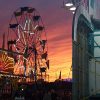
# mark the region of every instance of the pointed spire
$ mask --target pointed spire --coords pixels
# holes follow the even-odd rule
[[[59,79],[61,79],[61,72],[60,70]]]

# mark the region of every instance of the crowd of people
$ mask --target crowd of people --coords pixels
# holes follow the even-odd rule
[[[41,90],[37,90],[37,91],[32,93],[32,95],[30,94],[26,95],[26,100],[71,100],[71,92],[61,91],[56,91],[53,89],[49,89],[51,90],[44,90],[46,91]],[[29,99],[29,97],[30,97],[30,98]]]
[[[34,90],[35,91],[30,91],[32,90],[28,88],[30,90],[28,91],[27,91],[25,96],[26,96],[27,99],[25,100],[28,100],[29,97],[33,98],[29,100],[71,100],[72,98],[72,83],[68,82],[55,82],[53,83],[46,83],[39,85],[36,86],[36,89],[31,89]],[[27,95],[28,94],[30,95]]]

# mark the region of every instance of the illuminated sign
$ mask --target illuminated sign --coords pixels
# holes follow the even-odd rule
[[[14,67],[14,59],[10,57],[8,57],[8,55],[4,52],[0,52],[0,71],[10,72],[13,73]]]

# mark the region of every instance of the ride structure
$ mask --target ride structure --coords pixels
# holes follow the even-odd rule
[[[48,51],[47,40],[46,32],[45,31],[45,27],[44,27],[42,19],[39,13],[35,8],[29,7],[22,7],[14,11],[14,12],[12,16],[10,21],[8,30],[7,41],[8,49],[3,49],[4,52],[5,50],[8,54],[8,56],[14,59],[14,70],[13,74],[18,75],[22,75],[31,79],[32,80],[37,81],[38,79],[42,79],[46,80],[46,73],[47,69],[49,69]]]

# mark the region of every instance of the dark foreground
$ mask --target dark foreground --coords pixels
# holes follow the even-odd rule
[[[14,87],[13,86],[9,87],[8,87],[5,89],[2,88],[0,91],[0,100],[72,100],[72,84],[71,82],[59,81],[57,82],[52,82],[50,83],[46,82],[30,83],[18,83],[18,86]]]

